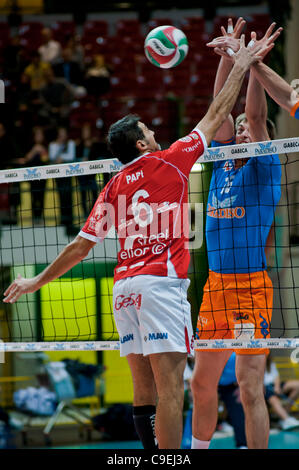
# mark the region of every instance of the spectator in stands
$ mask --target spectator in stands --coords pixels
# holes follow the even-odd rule
[[[82,71],[83,71],[85,66],[84,61],[85,54],[84,52],[84,48],[81,43],[81,39],[79,35],[69,35],[67,39],[66,45],[66,49],[67,48],[71,50],[71,58],[73,62],[77,63]]]
[[[269,355],[267,358],[266,369],[264,378],[265,396],[266,401],[270,406],[273,411],[280,419],[279,424],[282,430],[288,430],[299,427],[299,420],[289,414],[290,409],[299,395],[299,380],[290,380],[284,383],[281,383],[279,373],[275,364],[271,359]],[[282,400],[286,400],[286,405],[283,404]]]
[[[1,157],[0,162],[0,170],[3,170],[17,168],[24,164],[24,159],[18,157],[17,151],[17,147],[13,139],[8,133],[5,124],[0,122],[0,153]],[[10,183],[9,194],[9,217],[1,222],[5,223],[12,224],[17,224],[17,208],[20,203],[20,186],[18,182]]]
[[[52,69],[48,69],[46,76],[46,82],[45,86],[41,89],[41,93],[40,93],[44,103],[44,107],[43,112],[48,117],[50,121],[56,123],[67,122],[71,107],[75,97],[74,91],[65,80],[57,78],[54,73]]]
[[[74,162],[76,157],[76,146],[73,140],[69,139],[68,130],[64,127],[57,128],[57,136],[55,140],[49,144],[49,163],[53,164],[70,163],[70,164]],[[55,181],[59,196],[60,201],[61,219],[61,224],[66,227],[66,234],[71,235],[78,232],[78,230],[75,231],[73,226],[72,199],[72,178],[68,177],[64,178],[57,178]]]
[[[0,122],[0,153],[1,157],[0,162],[0,170],[10,169],[15,167],[16,159],[16,148],[11,137],[8,135],[7,130],[5,124]]]
[[[15,81],[19,80],[22,72],[27,64],[25,56],[25,50],[21,43],[19,35],[14,35],[11,39],[9,44],[4,48],[3,53],[3,69],[5,72],[5,77],[10,80]]]
[[[39,90],[45,86],[46,82],[46,78],[47,74],[51,68],[49,64],[41,60],[39,52],[33,50],[31,58],[31,63],[25,68],[22,79],[23,83],[28,83],[31,90]]]
[[[110,88],[110,71],[108,66],[106,65],[104,56],[99,54],[94,56],[91,66],[87,70],[85,78],[85,86],[89,94],[97,96],[100,96],[108,92]]]
[[[90,124],[86,123],[82,128],[81,139],[77,146],[76,153],[76,160],[80,162],[91,160],[95,160],[99,158],[98,147],[99,147],[98,143],[92,136],[92,130]],[[83,208],[84,213],[84,217],[87,218],[93,206],[97,199],[98,195],[98,187],[95,173],[90,175],[83,175],[78,177],[81,194],[81,200]],[[89,191],[91,191],[92,199],[90,199],[89,195]]]
[[[25,155],[25,165],[29,167],[34,167],[47,164],[48,162],[48,150],[46,142],[44,130],[40,127],[33,128],[33,145],[29,152]],[[41,224],[42,215],[44,207],[44,201],[45,189],[47,180],[42,179],[38,180],[30,181],[31,189],[31,196],[33,217],[33,221],[35,225]]]
[[[39,47],[38,51],[40,54],[43,61],[50,64],[55,64],[60,57],[61,53],[61,47],[60,43],[52,39],[52,32],[50,28],[45,28],[42,30],[42,34],[43,44]]]
[[[62,52],[62,56],[53,67],[55,75],[59,78],[63,78],[69,83],[73,85],[80,85],[82,82],[82,73],[79,64],[72,59],[73,52],[71,48],[64,48]]]

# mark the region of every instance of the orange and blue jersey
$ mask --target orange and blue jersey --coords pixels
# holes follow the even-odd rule
[[[299,119],[299,100],[293,107],[290,113],[291,115],[292,116],[296,118],[297,119]]]
[[[274,218],[275,209],[281,195],[281,169],[279,156],[275,154],[250,158],[245,165],[236,170],[234,160],[229,160],[218,162],[214,162],[207,207],[206,236],[209,265],[209,269],[217,273],[248,273],[266,270],[265,244]],[[235,144],[234,138],[224,143],[213,141],[212,147]]]

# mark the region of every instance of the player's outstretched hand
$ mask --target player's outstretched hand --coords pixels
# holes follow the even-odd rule
[[[273,43],[274,44],[276,40],[280,35],[284,28],[280,27],[274,32],[273,32],[276,25],[274,21],[269,27],[266,32],[264,36],[259,40],[257,40],[256,33],[255,31],[251,32],[251,40],[249,44],[250,44],[254,52],[256,48],[261,46],[264,50],[263,55],[262,53],[262,58],[263,60],[266,55],[265,51],[267,50],[267,46]],[[261,55],[261,53],[258,54]]]
[[[34,292],[38,289],[35,278],[28,279],[24,278],[19,274],[15,280],[14,280],[4,293],[4,297],[3,302],[8,303],[14,303],[19,299],[21,295]]]
[[[278,28],[274,33],[273,31],[277,23],[272,23],[267,30],[263,38],[259,40],[256,39],[256,33],[251,31],[251,39],[247,47],[250,47],[255,52],[259,51],[259,55],[262,61],[268,53],[273,47],[276,40],[282,32],[283,28]],[[227,35],[215,39],[207,45],[214,48],[214,52],[218,54],[227,58],[231,58],[238,49],[239,40]]]
[[[233,22],[231,18],[228,19],[228,23],[227,30],[222,26],[221,27],[222,36],[216,38],[207,44],[208,47],[212,47],[217,54],[217,49],[222,47],[223,39],[228,45],[225,47],[230,47],[233,52],[237,52],[240,47],[240,43],[239,39],[242,31],[246,22],[242,17],[239,17],[234,27]]]
[[[274,42],[266,45],[260,44],[253,49],[252,45],[248,44],[246,48],[245,43],[245,35],[242,35],[240,41],[240,50],[236,53],[232,53],[231,56],[234,62],[243,70],[248,70],[252,64],[262,59],[263,55],[267,53],[274,47]]]

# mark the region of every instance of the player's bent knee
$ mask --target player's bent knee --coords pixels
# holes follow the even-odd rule
[[[191,389],[193,397],[196,400],[204,401],[209,400],[211,396],[217,393],[215,387],[211,386],[206,382],[199,376],[198,375],[194,375],[191,380]]]
[[[262,385],[257,386],[249,385],[244,383],[242,384],[241,382],[240,387],[240,396],[242,404],[245,407],[251,407],[255,406],[258,402],[263,401],[264,401],[264,390]]]

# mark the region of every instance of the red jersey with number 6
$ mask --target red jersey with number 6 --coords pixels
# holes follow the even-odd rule
[[[188,178],[193,165],[206,148],[206,141],[204,136],[198,129],[194,129],[189,135],[175,142],[167,150],[144,154],[123,167],[121,171],[112,178],[100,194],[86,222],[79,235],[95,242],[102,241],[114,224],[116,229],[120,245],[114,279],[116,281],[123,278],[144,274],[163,276],[171,276],[181,278],[186,278],[190,259],[188,244],[189,239],[188,196]]]

